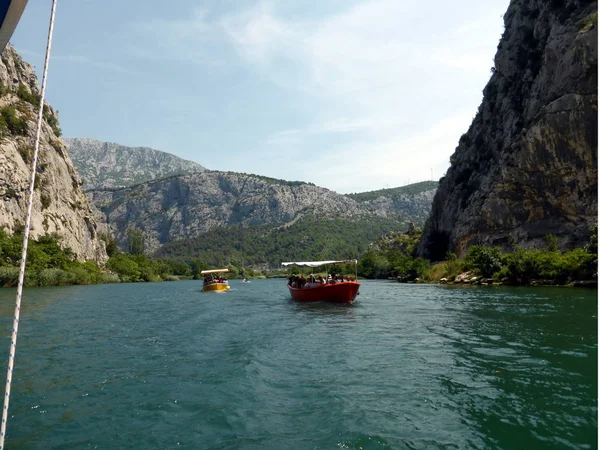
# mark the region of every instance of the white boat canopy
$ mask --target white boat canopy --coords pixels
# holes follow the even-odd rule
[[[356,258],[351,260],[329,261],[324,261],[302,262],[283,262],[281,266],[288,266],[295,265],[301,267],[318,267],[324,265],[328,265],[351,264],[357,264]]]
[[[229,269],[216,269],[212,270],[205,270],[201,271],[201,275],[202,274],[216,273],[229,272]]]

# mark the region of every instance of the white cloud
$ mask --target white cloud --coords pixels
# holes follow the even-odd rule
[[[449,166],[449,156],[454,150],[459,138],[467,129],[472,119],[471,113],[465,113],[441,120],[422,132],[408,136],[396,135],[375,142],[371,140],[361,141],[347,145],[342,145],[334,151],[325,153],[319,164],[305,172],[304,177],[316,183],[343,193],[397,186],[418,181],[429,180],[432,176],[436,180],[443,176]]]
[[[270,81],[291,95],[314,97],[314,120],[300,128],[296,122],[281,130],[275,129],[259,143],[267,153],[277,146],[302,146],[328,135],[339,135],[341,143],[334,148],[317,149],[331,157],[331,167],[310,172],[313,183],[318,176],[324,186],[342,190],[359,190],[354,185],[375,190],[383,182],[395,185],[430,177],[433,166],[435,179],[443,174],[460,136],[466,131],[481,99],[481,92],[487,81],[502,28],[501,16],[509,1],[503,0],[424,3],[416,0],[363,0],[332,16],[315,19],[284,17],[271,2],[259,2],[243,9],[212,17],[205,10],[197,9],[188,17],[173,21],[161,20],[135,27],[147,39],[158,29],[164,57],[195,61],[212,61],[216,49],[227,50],[224,64],[240,65]],[[369,166],[355,163],[368,156]]]
[[[360,130],[380,132],[380,123],[416,124],[426,129],[428,120],[440,120],[453,111],[440,112],[438,107],[444,100],[443,96],[457,96],[469,93],[469,106],[475,111],[488,77],[500,31],[499,8],[487,8],[486,17],[495,17],[499,27],[494,31],[487,20],[480,25],[476,20],[468,20],[463,23],[448,20],[456,6],[432,4],[428,7],[418,1],[375,0],[361,3],[337,15],[317,22],[290,22],[276,17],[270,8],[264,4],[224,20],[224,29],[243,58],[278,84],[310,91],[323,101],[315,122],[328,124],[324,128],[330,131],[346,132]],[[291,71],[294,75],[286,78]]]

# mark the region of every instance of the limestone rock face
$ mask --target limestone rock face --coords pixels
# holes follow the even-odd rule
[[[76,168],[83,181],[83,188],[86,190],[90,189],[117,188],[130,186],[151,180],[175,175],[199,172],[206,170],[203,166],[197,163],[183,159],[171,154],[145,147],[129,147],[114,143],[99,141],[87,138],[68,138],[63,141]]]
[[[46,103],[42,126],[32,218],[31,236],[35,238],[45,234],[56,233],[60,238],[61,246],[70,248],[79,260],[94,260],[103,265],[107,258],[104,242],[98,238],[97,225],[87,199],[80,186],[80,180],[59,137],[58,116],[51,106]],[[0,226],[10,233],[22,230],[25,223],[31,166],[37,121],[39,87],[33,68],[22,60],[12,47],[7,46],[0,58],[0,116],[0,217]]]
[[[360,202],[341,194],[310,184],[298,182],[289,182],[240,173],[208,171],[149,182],[123,189],[88,191],[89,198],[104,217],[116,239],[124,246],[129,228],[134,227],[144,232],[147,247],[150,251],[172,240],[195,237],[216,227],[234,225],[250,226],[267,224],[288,225],[302,218],[330,219],[334,218],[348,220],[378,218],[398,220],[398,227],[403,228],[403,222],[414,221],[422,223],[431,203],[435,190],[418,193],[414,195],[399,195],[392,198],[380,197]]]
[[[440,183],[418,250],[419,255],[438,261],[449,251],[462,255],[473,244],[496,245],[509,249],[516,244],[526,247],[540,246],[545,234],[553,234],[559,238],[559,246],[564,249],[582,245],[588,238],[588,227],[597,221],[597,2],[586,0],[512,0],[504,17],[505,30],[499,45],[491,78],[484,90],[484,97],[478,112],[469,129],[462,137],[451,159],[451,167]]]

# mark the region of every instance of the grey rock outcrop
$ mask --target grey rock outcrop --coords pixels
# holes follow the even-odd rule
[[[76,168],[83,181],[84,190],[94,189],[126,187],[152,180],[182,174],[187,174],[205,171],[204,167],[197,163],[183,159],[171,154],[145,147],[128,147],[116,143],[104,142],[86,138],[65,138],[63,141]]]
[[[422,227],[431,212],[431,205],[437,189],[429,189],[424,191],[411,194],[398,194],[387,196],[383,195],[377,198],[358,203],[374,214],[379,215],[395,212],[401,213],[402,217],[407,219],[407,227],[410,221],[414,227],[415,223]]]
[[[314,185],[298,182],[289,182],[252,175],[227,172],[203,172],[154,181],[123,189],[88,191],[89,198],[102,213],[117,240],[124,246],[128,229],[132,227],[142,230],[145,235],[147,248],[151,250],[173,240],[195,237],[216,227],[242,224],[248,226],[271,224],[284,226],[290,225],[301,218],[338,219],[350,220],[384,218],[398,219],[398,228],[403,228],[403,222],[418,221],[410,212],[429,209],[434,192],[416,194],[394,199],[379,198],[358,202],[349,197]]]
[[[60,245],[71,249],[79,260],[94,260],[103,265],[107,258],[104,242],[98,238],[97,226],[87,199],[80,187],[80,180],[66,151],[59,138],[58,117],[50,105],[46,103],[42,126],[32,219],[31,237],[35,238],[47,234],[56,233],[60,238]],[[39,96],[39,89],[34,70],[29,64],[25,63],[12,47],[8,46],[1,54],[0,67],[0,117],[0,132],[2,138],[0,142],[0,226],[10,233],[21,230],[25,222],[32,155],[35,136]]]
[[[469,129],[462,137],[451,159],[451,167],[440,183],[418,250],[419,255],[435,260],[441,260],[449,250],[461,255],[473,244],[498,245],[508,250],[516,244],[526,247],[540,246],[545,234],[558,236],[560,249],[582,245],[587,239],[589,226],[597,222],[597,2],[582,0],[512,0],[504,17],[505,30],[499,45],[491,78],[484,90],[484,97],[478,112]]]

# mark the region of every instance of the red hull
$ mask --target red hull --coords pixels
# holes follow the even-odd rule
[[[355,300],[361,283],[355,282],[337,282],[339,283],[322,285],[314,287],[294,288],[288,286],[292,299],[299,302],[316,302],[321,301],[343,303],[349,303]]]

